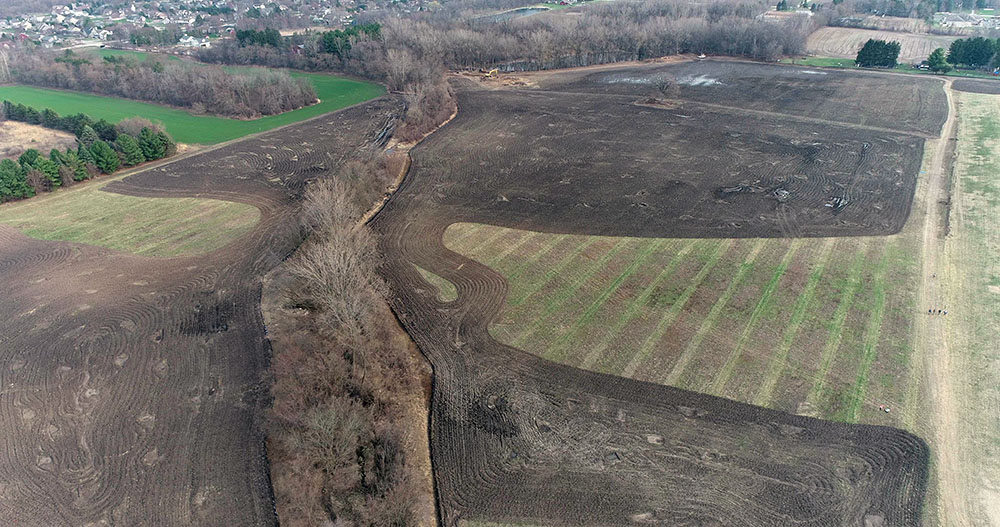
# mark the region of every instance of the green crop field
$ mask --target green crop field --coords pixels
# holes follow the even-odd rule
[[[107,181],[87,183],[25,201],[0,205],[0,224],[11,226],[34,238],[84,243],[147,256],[164,257],[183,256],[208,252],[226,245],[251,229],[261,216],[258,209],[250,205],[219,200],[195,198],[149,198],[128,196],[100,191]]]
[[[497,340],[552,360],[587,369],[686,388],[789,411],[851,422],[899,424],[900,415],[879,413],[878,404],[900,407],[910,403],[905,379],[909,366],[915,295],[911,285],[919,265],[909,248],[913,237],[894,236],[876,244],[869,238],[785,239],[657,239],[545,234],[477,224],[454,224],[445,232],[446,247],[482,262],[503,274],[511,285],[504,312],[490,329]]]
[[[103,118],[113,122],[132,117],[139,116],[163,123],[167,130],[179,143],[213,144],[268,130],[331,112],[383,95],[385,89],[378,84],[330,75],[299,73],[292,73],[293,76],[308,78],[312,83],[321,102],[311,106],[277,115],[251,120],[241,120],[201,115],[194,115],[183,110],[148,103],[76,92],[47,89],[21,85],[0,86],[0,98],[42,109],[50,108],[62,115],[84,113],[96,119]]]

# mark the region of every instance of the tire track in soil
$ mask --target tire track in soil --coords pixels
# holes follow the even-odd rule
[[[412,150],[413,164],[404,183],[372,221],[386,259],[382,271],[391,287],[391,307],[433,366],[434,376],[430,423],[432,455],[440,518],[447,527],[466,521],[510,522],[561,525],[634,525],[635,521],[670,525],[912,525],[918,523],[927,475],[928,448],[919,438],[898,429],[821,421],[666,386],[580,370],[541,359],[491,339],[487,327],[501,313],[509,287],[503,277],[484,265],[447,249],[441,240],[448,225],[458,222],[486,222],[517,228],[569,234],[610,234],[607,225],[637,229],[632,235],[650,235],[654,229],[637,224],[632,210],[595,209],[591,203],[581,206],[598,222],[594,232],[579,232],[589,224],[579,223],[575,230],[550,219],[546,228],[536,229],[544,220],[531,214],[535,203],[507,190],[520,184],[500,178],[496,169],[476,170],[476,182],[489,190],[486,201],[478,200],[467,178],[441,164],[445,158],[469,167],[482,167],[476,160],[443,155],[442,150],[468,122],[480,122],[495,105],[459,90],[459,116]],[[455,284],[459,298],[445,305],[413,285],[421,283],[415,264]],[[509,213],[497,208],[497,192],[509,197]],[[542,188],[547,182],[532,175],[528,188]],[[538,94],[524,94],[526,103]]]

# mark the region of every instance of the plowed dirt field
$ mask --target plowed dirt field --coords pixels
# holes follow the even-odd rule
[[[457,222],[483,223],[568,237],[572,235],[631,237],[642,252],[642,238],[702,238],[882,236],[898,232],[906,222],[921,160],[924,137],[938,134],[947,112],[940,81],[915,79],[899,86],[913,97],[889,100],[883,90],[899,80],[846,72],[826,72],[738,62],[708,62],[599,68],[523,76],[532,88],[512,90],[459,81],[459,116],[412,151],[413,165],[403,185],[372,223],[381,236],[394,310],[435,368],[431,440],[441,520],[448,526],[466,521],[544,525],[914,525],[920,520],[930,453],[922,439],[896,428],[825,421],[666,386],[587,371],[541,359],[493,339],[487,327],[498,318],[512,289],[504,276],[480,262],[447,249],[441,241],[448,226]],[[595,267],[628,244],[609,241],[589,254]],[[499,230],[487,242],[510,254],[522,241]]]
[[[9,226],[0,225],[0,440],[5,445],[0,462],[0,524],[43,527],[93,525],[272,525],[276,524],[261,426],[262,408],[267,402],[269,350],[259,309],[260,277],[289,254],[301,239],[295,211],[306,179],[331,175],[344,160],[371,147],[379,133],[403,112],[398,99],[382,99],[170,163],[110,184],[106,190],[135,196],[212,198],[249,204],[261,211],[257,226],[224,247],[204,255],[173,258],[149,258],[81,244],[30,239]]]

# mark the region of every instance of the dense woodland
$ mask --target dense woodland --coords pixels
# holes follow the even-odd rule
[[[0,161],[0,202],[26,198],[104,174],[110,174],[123,167],[129,167],[171,155],[177,150],[175,144],[162,128],[143,118],[126,119],[114,125],[104,120],[95,121],[82,113],[64,117],[49,109],[41,110],[4,100],[0,110],[0,119],[8,119],[70,132],[77,136],[78,148],[64,151],[53,149],[46,155],[34,149],[27,150],[15,161],[8,159]]]
[[[655,0],[646,2],[619,2],[591,5],[572,16],[557,12],[547,13],[495,23],[487,21],[457,17],[452,13],[427,13],[405,19],[387,18],[376,33],[359,32],[344,39],[347,48],[330,46],[331,34],[325,33],[261,44],[244,40],[234,41],[201,51],[199,57],[204,61],[235,64],[257,64],[313,69],[340,69],[360,74],[385,76],[391,85],[398,85],[400,71],[411,70],[419,64],[430,64],[450,68],[500,67],[504,69],[543,69],[632,60],[682,53],[707,53],[769,60],[801,51],[810,27],[808,21],[772,22],[756,19],[765,6],[758,3],[717,2],[699,5],[675,0]]]
[[[297,79],[284,72],[260,69],[238,73],[225,72],[222,68],[154,58],[142,61],[129,57],[106,57],[102,59],[69,51],[62,53],[44,52],[38,49],[29,49],[10,54],[11,77],[15,82],[50,88],[68,89],[151,102],[190,109],[197,113],[209,112],[227,117],[250,118],[281,113],[315,103],[317,99],[312,85],[305,79]]]

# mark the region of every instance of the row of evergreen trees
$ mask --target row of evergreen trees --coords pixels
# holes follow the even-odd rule
[[[967,39],[959,39],[952,42],[948,51],[946,58],[947,63],[957,66],[962,65],[971,69],[1000,68],[1000,39],[993,39],[981,37],[974,37]]]
[[[134,126],[115,126],[102,120],[95,122],[83,114],[61,118],[49,109],[39,112],[32,108],[3,101],[3,109],[8,119],[29,122],[25,116],[51,112],[48,123],[60,123],[62,126],[51,126],[62,130],[72,122],[83,123],[78,129],[77,137],[78,147],[64,151],[52,149],[47,158],[35,149],[26,150],[17,160],[6,159],[0,162],[0,202],[29,197],[102,174],[110,174],[122,167],[134,166],[146,161],[160,159],[176,152],[176,145],[166,133],[152,125],[141,127],[136,134]],[[98,123],[108,123],[108,128]],[[15,111],[8,113],[9,108]]]
[[[875,67],[892,68],[896,67],[901,46],[899,42],[894,41],[888,42],[884,40],[869,39],[858,53],[855,61],[858,66],[865,67]]]

